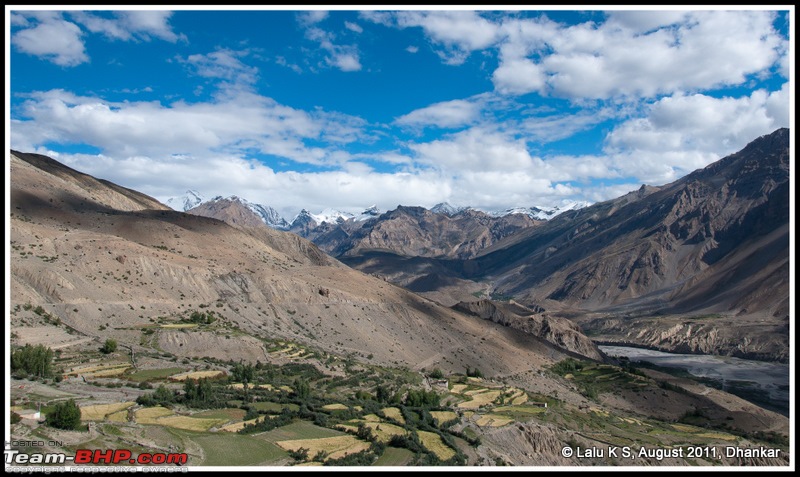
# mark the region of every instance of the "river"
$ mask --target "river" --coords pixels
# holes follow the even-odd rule
[[[658,366],[683,369],[695,377],[704,378],[706,383],[734,394],[767,408],[788,416],[789,412],[789,397],[790,377],[789,364],[758,361],[712,355],[684,354],[670,353],[646,349],[621,346],[598,346],[608,356],[626,356],[633,362],[648,362]]]

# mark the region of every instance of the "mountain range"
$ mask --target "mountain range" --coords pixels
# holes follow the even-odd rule
[[[467,208],[402,206],[388,212],[346,216],[305,213],[307,240],[267,208],[236,197],[180,201],[190,212],[177,211],[144,194],[76,171],[46,156],[10,151],[10,345],[42,343],[83,363],[84,355],[109,360],[97,350],[102,342],[115,339],[125,351],[110,358],[142,372],[174,372],[176,365],[195,370],[279,361],[296,370],[313,368],[323,372],[318,384],[339,380],[371,392],[366,366],[402,387],[417,379],[433,390],[438,384],[423,377],[432,370],[463,377],[463,393],[483,393],[501,402],[491,409],[459,409],[458,417],[480,431],[474,462],[486,456],[514,464],[567,464],[561,450],[577,440],[585,446],[605,444],[607,424],[618,423],[616,429],[674,429],[695,437],[700,422],[717,426],[708,439],[734,438],[744,447],[769,439],[780,444],[788,433],[788,418],[721,391],[655,370],[624,371],[600,351],[596,343],[630,344],[662,349],[787,361],[789,353],[789,130],[782,129],[754,141],[742,150],[668,185],[642,188],[621,197],[538,220],[527,214],[491,214]],[[127,384],[114,389],[115,376],[52,383],[67,392],[130,401],[129,393],[146,393]],[[512,424],[495,421],[514,401],[503,386],[519,386],[526,403]],[[483,381],[463,375],[484,374],[498,389],[470,388]],[[53,391],[46,383],[23,381],[28,392]],[[164,428],[118,423],[125,433]],[[748,460],[746,465],[773,465],[774,461]],[[601,378],[622,379],[599,389]],[[474,424],[474,417],[491,419],[491,425]]]
[[[322,250],[354,268],[386,279],[449,306],[478,298],[512,299],[523,306],[573,320],[600,341],[648,346],[671,351],[716,353],[755,358],[788,360],[789,164],[787,128],[757,139],[742,150],[672,183],[657,187],[646,185],[622,197],[596,204],[578,204],[555,211],[510,209],[498,214],[440,204],[430,209],[404,206],[382,214],[374,209],[358,217],[329,211],[318,216],[302,211],[287,229],[316,243]],[[222,213],[203,204],[189,212],[231,221]],[[249,224],[266,223],[261,215],[253,213]],[[228,198],[229,207],[242,201]]]
[[[144,345],[142,331],[158,319],[175,319],[206,307],[218,311],[225,326],[238,332],[238,339],[229,341],[223,332],[200,331],[188,334],[172,328],[159,329],[149,342],[179,357],[201,357],[256,361],[266,353],[259,337],[300,340],[341,356],[354,353],[378,363],[401,364],[417,369],[437,367],[455,372],[477,367],[493,374],[521,372],[536,363],[544,364],[576,354],[603,359],[594,344],[565,319],[553,326],[574,337],[561,341],[580,344],[571,350],[544,336],[521,332],[438,304],[392,284],[343,265],[300,236],[267,228],[259,219],[232,213],[233,207],[227,207],[226,221],[175,211],[145,195],[81,173],[44,156],[11,151],[11,246],[14,251],[10,288],[14,304],[37,303],[77,334],[98,339],[113,338],[136,349]],[[227,201],[254,215],[243,201]],[[208,207],[228,203],[222,199],[208,202]]]

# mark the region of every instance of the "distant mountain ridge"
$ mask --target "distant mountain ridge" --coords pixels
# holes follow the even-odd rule
[[[270,206],[258,204],[236,196],[228,196],[228,200],[239,200],[261,217],[266,225],[278,230],[307,229],[309,224],[313,223],[312,228],[324,224],[338,224],[350,220],[361,222],[380,216],[383,212],[375,205],[366,208],[359,214],[344,212],[331,208],[326,209],[316,214],[306,209],[302,209],[291,221],[287,221],[277,210]],[[474,210],[485,213],[494,217],[502,217],[507,215],[520,214],[526,215],[535,220],[548,220],[564,212],[584,208],[592,204],[585,201],[565,201],[561,206],[547,207],[515,207],[502,210],[488,211],[467,206],[454,206],[446,202],[439,203],[429,209],[432,213],[453,216],[467,210]],[[187,211],[206,202],[220,200],[223,196],[217,196],[209,200],[205,199],[198,191],[188,190],[185,194],[167,199],[164,203],[175,211]]]

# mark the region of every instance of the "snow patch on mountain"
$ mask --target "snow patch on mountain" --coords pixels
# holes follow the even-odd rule
[[[447,202],[443,202],[437,204],[430,209],[429,210],[434,213],[447,215],[448,216],[452,216],[466,209],[465,207],[457,207],[452,205]]]
[[[185,212],[199,205],[206,201],[199,192],[193,190],[189,190],[181,196],[169,198],[165,203],[166,205],[174,210]]]
[[[560,206],[550,207],[516,207],[499,211],[490,212],[491,215],[499,217],[514,214],[524,214],[536,220],[549,220],[565,212],[572,210],[578,210],[592,205],[592,202],[565,200]]]

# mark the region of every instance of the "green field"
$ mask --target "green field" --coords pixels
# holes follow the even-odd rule
[[[404,449],[392,447],[386,447],[384,452],[372,466],[403,466],[409,464],[415,455],[407,449]]]
[[[240,466],[266,464],[277,461],[288,456],[287,453],[271,443],[251,436],[226,433],[211,435],[189,435],[190,439],[201,446],[205,454],[203,465],[208,466]]]
[[[271,442],[306,439],[315,439],[340,436],[346,435],[346,433],[336,430],[319,427],[308,421],[297,421],[288,425],[274,429],[261,435],[257,436]]]
[[[186,371],[186,368],[171,367],[173,368],[151,369],[138,371],[124,376],[126,379],[137,382],[141,382],[153,380],[163,380],[173,375]]]

